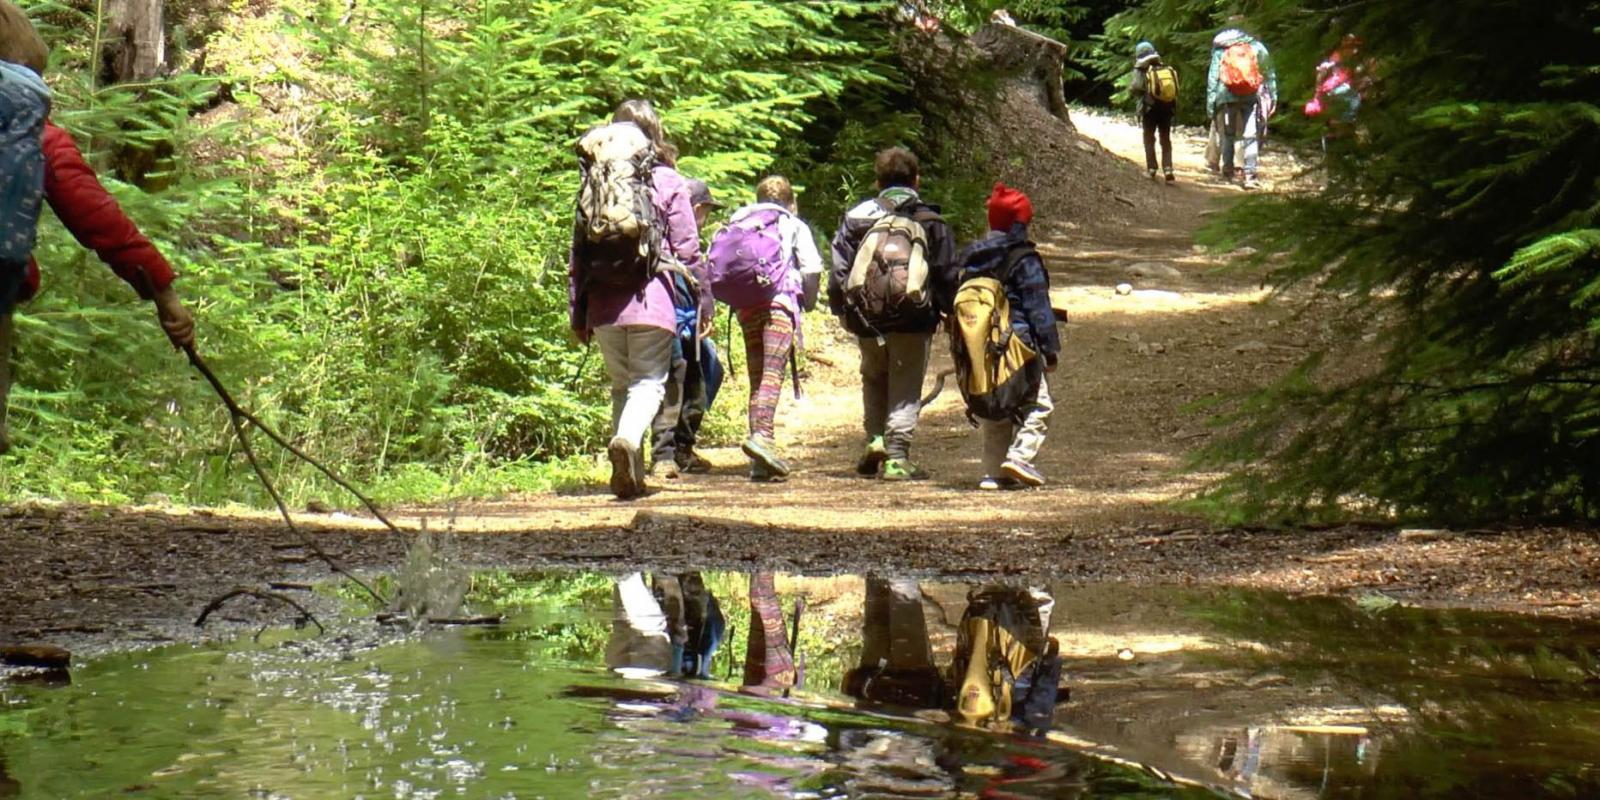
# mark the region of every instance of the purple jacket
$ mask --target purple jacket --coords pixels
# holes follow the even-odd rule
[[[676,316],[668,275],[662,274],[651,280],[639,292],[619,292],[596,289],[589,292],[585,299],[585,319],[579,319],[577,265],[569,260],[569,321],[574,330],[591,330],[604,325],[645,325],[676,332]],[[710,319],[712,301],[701,258],[699,234],[686,181],[673,167],[658,163],[652,171],[653,202],[659,218],[665,221],[666,229],[663,238],[663,256],[671,256],[690,270],[700,284],[702,319]]]

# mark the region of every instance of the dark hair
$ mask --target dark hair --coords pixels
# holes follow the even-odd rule
[[[660,152],[666,144],[666,140],[662,123],[659,116],[650,101],[641,99],[630,99],[622,103],[615,111],[612,122],[630,122],[638,126],[647,136]]]
[[[778,175],[773,175],[765,178],[759,182],[756,188],[756,197],[758,201],[790,207],[795,204],[795,195],[792,185],[785,177]]]
[[[917,157],[908,149],[896,146],[881,151],[876,158],[875,169],[877,182],[880,189],[895,187],[913,188],[919,179],[919,163]]]
[[[5,61],[27,67],[42,76],[48,62],[48,49],[29,19],[17,6],[7,0],[0,0],[0,61]]]

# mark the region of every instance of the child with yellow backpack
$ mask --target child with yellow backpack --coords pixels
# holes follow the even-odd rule
[[[1179,85],[1177,72],[1174,67],[1164,64],[1154,45],[1146,40],[1136,45],[1135,66],[1129,86],[1130,94],[1139,99],[1139,115],[1142,127],[1148,173],[1153,180],[1157,177],[1156,140],[1158,132],[1162,153],[1161,167],[1169,184],[1175,182],[1171,140],[1171,130],[1176,112]]]

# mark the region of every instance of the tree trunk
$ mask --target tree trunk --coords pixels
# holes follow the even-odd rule
[[[1013,79],[1026,84],[1053,116],[1072,128],[1063,88],[1063,63],[1067,49],[1063,43],[1020,27],[1003,24],[986,24],[971,39],[972,45],[988,56],[997,68],[1013,73]]]
[[[107,14],[102,55],[102,82],[106,84],[145,81],[155,77],[166,68],[166,55],[164,25],[164,0],[109,0],[106,6]]]

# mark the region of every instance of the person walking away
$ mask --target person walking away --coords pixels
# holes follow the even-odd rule
[[[937,209],[921,199],[917,156],[901,146],[879,152],[874,166],[880,194],[851,209],[844,216],[832,242],[832,266],[828,287],[830,309],[858,339],[861,355],[864,427],[868,442],[856,470],[864,476],[880,476],[891,481],[926,478],[928,474],[910,461],[910,449],[920,413],[920,396],[930,354],[931,341],[942,314],[949,314],[957,279],[953,234]]]
[[[722,368],[710,335],[711,313],[701,320],[698,293],[692,290],[685,276],[675,274],[672,278],[677,327],[672,353],[672,364],[664,391],[664,401],[652,424],[652,454],[648,476],[676,479],[680,473],[709,471],[710,463],[693,452],[703,417],[721,385]],[[688,179],[687,185],[698,231],[704,231],[712,211],[721,207],[703,181]]]
[[[668,151],[662,123],[652,104],[644,100],[629,100],[620,105],[610,124],[596,127],[579,140],[582,180],[577,206],[574,239],[569,267],[569,323],[580,342],[598,341],[611,382],[613,435],[606,448],[611,467],[610,490],[620,499],[630,499],[646,493],[642,442],[662,404],[678,324],[671,278],[682,276],[700,297],[700,320],[709,314],[697,228],[686,181],[661,154]]]
[[[793,364],[800,336],[802,311],[814,308],[824,268],[810,227],[799,217],[794,190],[786,177],[769,175],[756,186],[756,203],[739,209],[714,240],[710,255],[713,296],[735,308],[744,336],[750,391],[748,412],[749,436],[741,449],[750,460],[750,478],[759,482],[782,480],[790,474],[790,465],[778,455],[775,440],[775,418],[786,371]]]
[[[686,396],[683,411],[676,429],[674,456],[680,471],[695,474],[710,472],[711,464],[695,450],[703,422],[720,391],[725,372],[713,335],[714,319],[708,318],[701,321],[696,358],[690,365],[690,369],[698,369],[700,380],[688,382],[691,390]],[[710,212],[723,207],[714,200],[708,187],[702,182],[691,182],[691,196],[699,229],[705,232]]]
[[[952,351],[969,413],[979,424],[983,441],[983,474],[978,487],[985,490],[1042,486],[1047,481],[1034,462],[1046,438],[1049,418],[1054,408],[1048,377],[1056,371],[1061,342],[1050,298],[1048,272],[1027,232],[1034,214],[1030,199],[1023,193],[998,182],[987,202],[990,233],[967,248],[961,258],[963,285],[957,296],[952,326]]]
[[[1168,183],[1175,183],[1171,139],[1171,131],[1176,112],[1179,86],[1177,72],[1174,67],[1164,64],[1154,45],[1146,40],[1136,46],[1135,65],[1130,82],[1130,93],[1138,99],[1148,174],[1153,180],[1157,175],[1156,141],[1158,132],[1161,151],[1160,166]]]
[[[12,375],[9,362],[16,342],[13,316],[17,306],[37,295],[41,284],[40,270],[32,255],[41,200],[47,201],[60,221],[75,238],[156,306],[158,321],[175,348],[194,346],[194,321],[175,291],[173,268],[125,214],[99,180],[68,133],[48,120],[50,96],[41,79],[48,60],[48,49],[25,14],[9,0],[0,0],[0,129],[0,233],[0,363],[0,454],[8,451],[7,407]]]
[[[1207,86],[1207,112],[1220,129],[1221,175],[1224,181],[1233,181],[1235,173],[1235,142],[1242,143],[1244,185],[1248,190],[1257,188],[1260,139],[1268,118],[1275,112],[1277,81],[1266,46],[1238,28],[1228,28],[1214,37]]]

